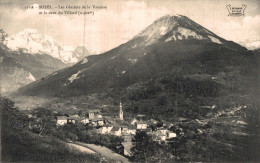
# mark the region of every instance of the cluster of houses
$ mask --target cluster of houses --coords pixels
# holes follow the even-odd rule
[[[138,120],[134,118],[129,125],[119,125],[114,123],[107,119],[110,119],[105,117],[101,115],[99,110],[92,110],[88,112],[88,116],[84,117],[80,117],[79,115],[75,115],[67,117],[68,116],[57,116],[57,126],[60,126],[71,123],[73,124],[77,123],[81,123],[85,125],[93,126],[96,131],[101,134],[110,134],[118,136],[128,136],[135,135],[138,130],[144,131],[153,138],[154,141],[161,142],[166,142],[171,140],[169,139],[176,137],[176,133],[166,129],[170,127],[163,126],[159,128],[151,128],[149,127],[151,124],[156,125],[157,121],[153,120],[153,121],[149,120],[149,121]],[[118,116],[119,120],[123,121],[123,115],[122,106],[120,102],[120,107],[119,114]],[[145,115],[140,115],[140,117],[144,116]]]
[[[104,120],[99,110],[90,110],[87,117],[82,117],[76,114],[77,115],[67,116],[57,116],[56,119],[57,120],[56,123],[57,126],[62,126],[66,124],[70,124],[81,123],[86,125],[87,124],[94,126],[103,126],[104,124]]]

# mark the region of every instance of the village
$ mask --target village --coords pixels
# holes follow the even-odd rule
[[[165,143],[172,142],[172,139],[177,137],[177,134],[175,132],[168,130],[174,125],[170,123],[164,123],[158,126],[159,121],[152,119],[148,120],[144,120],[145,115],[138,114],[135,118],[134,116],[130,123],[126,123],[124,120],[124,115],[122,105],[121,101],[118,112],[118,116],[112,117],[107,116],[103,116],[100,110],[89,110],[85,116],[80,116],[77,114],[69,116],[56,116],[56,127],[64,126],[66,124],[75,124],[80,123],[86,126],[91,126],[91,129],[100,134],[108,134],[117,136],[121,137],[125,140],[122,144],[124,148],[124,153],[121,154],[130,156],[131,154],[130,148],[132,147],[132,139],[137,131],[143,131],[152,137],[152,140],[157,142],[161,144],[161,143]],[[180,134],[184,134],[181,131]]]

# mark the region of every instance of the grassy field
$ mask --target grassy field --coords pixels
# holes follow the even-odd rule
[[[95,154],[87,154],[69,146],[66,143],[52,137],[36,135],[26,131],[25,132],[9,131],[2,134],[2,161],[5,162],[63,162],[100,162],[100,156]]]

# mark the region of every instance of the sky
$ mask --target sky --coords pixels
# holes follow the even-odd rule
[[[56,40],[66,45],[71,45],[75,46],[85,43],[87,48],[98,53],[104,52],[116,47],[132,38],[155,20],[165,15],[171,15],[178,14],[186,16],[225,39],[237,42],[247,42],[260,40],[260,1],[256,0],[167,0],[89,0],[0,0],[0,28],[3,28],[9,35],[13,35],[28,28],[32,29],[36,29],[40,32],[51,36]],[[55,7],[68,5],[73,6],[78,6],[87,5],[91,7],[88,11],[93,11],[94,15],[90,14],[85,16],[81,15],[60,15],[54,14],[40,15],[39,12],[44,10],[38,8],[30,9],[24,9],[27,5],[31,6],[46,5],[52,5],[53,9],[45,9],[45,12],[63,10],[79,11],[74,9],[55,9]],[[244,4],[246,5],[245,16],[236,17],[228,16],[229,13],[226,7],[229,3],[233,7],[240,7]],[[106,9],[93,9],[91,5],[102,6],[106,6]],[[83,8],[81,11],[85,11]],[[85,27],[85,36],[84,34]]]

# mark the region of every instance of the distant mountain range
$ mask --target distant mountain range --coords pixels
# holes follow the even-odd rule
[[[58,59],[67,64],[67,63],[71,64],[75,63],[79,61],[90,54],[86,48],[87,47],[81,46],[74,47],[72,46],[65,46],[60,43],[56,41],[50,36],[40,33],[35,29],[25,29],[25,30],[9,37],[6,39],[5,43],[7,47],[14,51],[22,51],[30,54],[39,55],[46,54]]]
[[[52,37],[42,34],[38,33],[37,30],[27,29],[15,35],[8,37],[8,34],[2,29],[0,29],[1,38],[0,47],[0,55],[1,81],[0,79],[1,87],[1,95],[15,90],[20,87],[36,80],[41,79],[55,71],[62,69],[71,65],[81,60],[86,56],[90,55],[87,49],[83,46],[72,47],[64,46],[60,43],[52,39]]]
[[[46,77],[44,81],[40,80],[34,82],[18,90],[16,95],[44,96],[48,97],[55,96],[69,96],[84,95],[95,92],[101,92],[113,89],[128,89],[138,84],[144,83],[159,76],[162,78],[170,75],[194,78],[196,75],[199,80],[206,79],[214,83],[222,83],[226,80],[223,74],[230,75],[241,69],[241,63],[245,64],[255,65],[251,61],[251,53],[245,48],[234,42],[226,40],[216,35],[212,32],[201,26],[185,16],[179,15],[173,16],[164,16],[159,19],[142,31],[131,40],[120,46],[97,56],[91,56],[87,57],[73,66]]]

